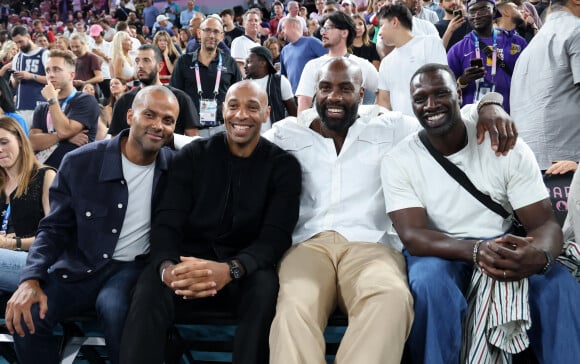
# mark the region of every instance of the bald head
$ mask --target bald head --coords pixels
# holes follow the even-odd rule
[[[244,80],[234,84],[229,88],[225,97],[225,104],[230,99],[234,98],[239,99],[243,93],[250,98],[254,98],[259,101],[264,108],[268,106],[268,96],[265,90],[259,87],[257,83],[250,80]]]
[[[319,82],[322,78],[335,77],[340,74],[347,75],[351,82],[359,87],[362,87],[363,79],[362,71],[359,65],[353,62],[345,57],[335,57],[326,62],[318,72],[317,75],[317,81]],[[328,75],[332,73],[332,76]]]
[[[136,109],[143,108],[146,104],[150,95],[155,95],[152,97],[163,97],[169,105],[177,105],[177,110],[179,113],[179,104],[177,99],[175,95],[167,87],[163,86],[147,86],[138,92],[132,103],[132,109]]]

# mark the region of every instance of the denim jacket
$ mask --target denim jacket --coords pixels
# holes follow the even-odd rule
[[[123,174],[120,141],[128,136],[128,129],[113,139],[89,144],[66,154],[49,193],[51,212],[40,223],[36,239],[28,254],[27,263],[21,275],[21,281],[32,279],[47,280],[49,267],[59,278],[65,281],[78,281],[95,274],[111,261],[121,230],[125,216],[128,198],[128,190]],[[157,156],[154,175],[153,208],[165,184],[165,178],[172,153],[168,148],[163,148]]]

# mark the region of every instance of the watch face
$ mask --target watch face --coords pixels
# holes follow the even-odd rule
[[[236,267],[231,267],[230,272],[231,275],[233,279],[240,279],[241,277],[241,271],[239,267],[235,266]]]

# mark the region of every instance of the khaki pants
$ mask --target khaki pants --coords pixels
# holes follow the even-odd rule
[[[400,363],[405,342],[410,330],[413,318],[413,300],[408,286],[404,258],[401,253],[380,243],[350,242],[338,233],[330,231],[321,233],[306,241],[292,247],[282,259],[279,272],[280,286],[275,318],[270,333],[270,364],[321,364],[325,363],[325,342],[323,334],[329,316],[337,305],[348,315],[349,324],[336,356],[336,364],[377,364]]]

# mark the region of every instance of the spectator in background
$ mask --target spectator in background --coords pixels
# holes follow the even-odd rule
[[[47,61],[47,75],[50,82],[42,89],[42,95],[46,102],[41,104],[36,108],[30,133],[31,144],[40,162],[58,169],[65,154],[87,143],[95,140],[98,120],[99,108],[95,97],[79,92],[74,88],[73,83],[75,76],[75,58],[71,51],[52,50]]]
[[[318,39],[313,37],[303,35],[301,24],[297,19],[289,18],[282,26],[282,36],[286,39],[287,43],[282,49],[280,57],[281,69],[281,74],[287,77],[291,84],[293,93],[295,93],[298,86],[303,69],[307,62],[326,54],[326,50],[323,46],[322,42]]]
[[[238,37],[232,41],[231,55],[236,61],[243,78],[244,76],[244,69],[245,61],[249,54],[249,50],[254,47],[261,45],[260,38],[260,26],[261,14],[259,10],[255,9],[250,9],[245,13],[243,18],[244,22],[244,31],[245,29],[244,37]]]
[[[176,48],[169,34],[163,31],[158,31],[155,35],[153,41],[153,45],[157,47],[160,51],[164,60],[161,63],[161,67],[159,71],[159,78],[162,84],[169,84],[174,68],[175,63],[180,54],[180,53]]]
[[[191,19],[192,19],[196,11],[194,9],[194,5],[195,1],[193,0],[188,0],[186,9],[182,10],[180,14],[179,23],[180,24],[182,28],[187,28]]]
[[[321,19],[322,20],[325,1],[326,0],[315,0],[315,5],[316,11],[311,12],[309,16],[310,19],[315,19],[318,23]]]
[[[45,66],[48,54],[46,50],[33,43],[27,30],[21,26],[17,26],[12,29],[12,40],[18,45],[20,52],[12,59],[12,70],[11,81],[12,87],[16,89],[16,107],[29,125],[32,123],[32,116],[38,102],[45,101],[40,93],[46,82]]]
[[[110,82],[110,95],[105,106],[105,119],[104,121],[108,129],[111,123],[113,110],[116,103],[119,98],[128,91],[128,87],[125,81],[117,78],[113,78]]]
[[[468,20],[473,29],[471,33],[451,48],[447,55],[449,65],[455,75],[462,94],[463,105],[477,102],[488,92],[493,91],[503,94],[503,107],[509,114],[510,110],[509,99],[513,69],[518,58],[527,45],[526,41],[519,35],[494,28],[493,19],[496,14],[495,0],[469,0],[468,5]],[[482,61],[482,65],[472,65],[471,60],[479,57]]]
[[[153,27],[151,34],[153,36],[159,31],[163,31],[167,32],[172,38],[175,35],[172,30],[173,28],[173,24],[168,20],[170,20],[166,15],[160,14],[162,15],[157,16],[155,25]]]
[[[308,28],[309,36],[314,36],[314,35],[319,29],[320,25],[318,20],[316,19],[312,19],[312,18],[308,20],[307,24]]]
[[[298,19],[301,25],[302,32],[303,36],[308,34],[308,29],[306,24],[306,20],[300,16],[299,15],[299,10],[300,6],[298,2],[296,1],[289,1],[287,5],[287,10],[288,12],[286,16],[279,21],[278,26],[278,31],[279,33],[282,27],[282,26],[286,19],[291,18],[293,18]]]
[[[41,19],[37,19],[33,21],[33,39],[36,40],[37,35],[45,35],[49,43],[54,43],[56,39],[54,34],[50,28],[48,29],[45,28],[44,23]],[[48,47],[44,47],[42,48],[46,48]]]
[[[580,126],[577,121],[580,114],[580,50],[580,4],[572,0],[552,0],[552,9],[543,26],[522,53],[516,64],[513,75],[511,99],[512,113],[520,134],[533,151],[542,170],[548,169],[554,161],[567,160],[580,161]],[[580,236],[576,236],[577,242]]]
[[[183,28],[179,29],[179,33],[177,41],[177,45],[178,45],[181,51],[181,53],[185,53],[187,45],[191,37],[191,33],[189,31],[188,27],[181,27]]]
[[[354,55],[366,59],[372,63],[378,71],[380,64],[381,60],[377,51],[375,43],[371,42],[368,34],[368,30],[363,16],[357,13],[352,16],[355,23],[356,29],[356,34],[351,48]]]
[[[441,0],[440,5],[445,13],[443,19],[436,23],[435,25],[442,40],[443,44],[447,51],[455,44],[463,39],[468,34],[472,31],[472,29],[464,14],[463,15],[462,5],[460,0]]]
[[[50,49],[51,47],[51,45],[48,40],[46,35],[44,34],[37,34],[35,38],[35,44],[36,44],[40,47],[46,49]]]
[[[3,157],[0,161],[0,209],[3,217],[0,238],[0,294],[12,293],[17,289],[20,278],[20,274],[25,265],[29,249],[34,241],[40,220],[50,212],[49,196],[49,189],[56,173],[52,168],[44,166],[37,161],[27,136],[20,124],[6,115],[1,115],[0,120],[0,138],[2,142],[2,153]]]
[[[157,16],[160,15],[159,10],[154,6],[153,1],[154,0],[146,0],[145,2],[145,6],[143,10],[142,16],[144,23],[144,25],[148,27],[150,29],[152,29],[156,21]]]
[[[434,0],[422,0],[422,6],[436,13],[438,17],[438,21],[444,18],[444,13],[445,13],[438,3],[440,2],[439,0],[437,4]]]
[[[27,136],[29,135],[29,128],[24,118],[17,113],[13,99],[13,94],[8,82],[4,78],[0,78],[0,116],[7,116],[12,118],[18,122]]]
[[[340,4],[340,11],[344,12],[346,15],[353,16],[356,12],[356,6],[353,0],[342,0],[342,2]]]
[[[224,29],[224,38],[223,40],[228,47],[230,47],[233,40],[239,37],[244,35],[244,30],[238,26],[234,22],[234,11],[231,9],[224,9],[219,14],[222,20],[223,25]]]
[[[64,51],[69,51],[70,49],[69,43],[70,44],[69,38],[63,35],[61,36],[57,36],[56,39],[53,49],[56,49]]]
[[[172,0],[167,0],[167,2],[164,8],[163,12],[170,21],[174,24],[179,24],[178,17],[180,16],[181,10],[181,9],[177,3],[176,3]],[[158,18],[156,22],[159,22]]]
[[[0,77],[4,78],[9,83],[12,72],[12,61],[14,57],[18,54],[19,50],[18,46],[11,40],[6,40],[3,44],[0,50]]]
[[[111,78],[117,78],[122,79],[132,87],[132,82],[135,78],[135,67],[134,62],[128,52],[132,50],[132,42],[128,33],[124,31],[119,31],[113,39],[111,54]]]
[[[276,36],[278,33],[278,26],[281,19],[285,16],[284,11],[284,7],[283,3],[279,1],[275,1],[273,4],[273,8],[274,16],[269,20],[269,24],[270,32],[271,36]]]
[[[103,77],[103,81],[99,85],[104,98],[108,99],[110,95],[109,90],[109,83],[111,78],[110,69],[110,65],[112,49],[112,44],[103,38],[104,30],[99,24],[94,24],[90,27],[89,34],[90,35],[89,50],[98,57],[101,63],[101,72]]]
[[[297,108],[292,91],[290,83],[285,76],[278,75],[270,52],[265,46],[259,46],[251,49],[245,67],[246,79],[250,79],[257,83],[261,89],[266,91],[268,98],[268,104],[270,108],[270,113],[267,121],[261,124],[262,133],[269,129],[272,125],[287,116],[297,116]]]
[[[276,37],[270,37],[265,41],[263,45],[271,52],[272,56],[272,60],[275,67],[278,73],[280,72],[280,59],[281,45],[279,41]]]
[[[103,77],[101,69],[101,61],[98,56],[89,51],[88,50],[87,41],[86,37],[76,34],[70,38],[70,46],[72,51],[76,57],[75,68],[75,77],[73,84],[78,91],[87,83],[93,84],[94,86],[103,81]]]
[[[379,13],[380,26],[379,35],[384,45],[395,47],[381,62],[379,70],[379,83],[376,103],[390,110],[401,112],[410,117],[414,116],[411,100],[409,96],[409,84],[414,73],[422,66],[429,63],[437,63],[447,65],[447,58],[445,50],[438,36],[416,36],[412,35],[413,17],[407,7],[401,4],[385,6]]]
[[[102,18],[98,22],[102,29],[103,35],[102,33],[103,39],[107,42],[111,42],[116,32],[114,28],[110,26],[110,23],[108,19],[104,18]]]

